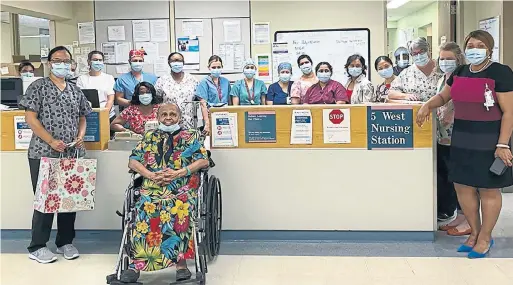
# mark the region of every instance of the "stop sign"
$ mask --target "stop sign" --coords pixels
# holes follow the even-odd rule
[[[332,110],[329,114],[329,120],[334,124],[340,124],[344,119],[344,115],[342,111],[338,109],[334,109],[336,110]]]

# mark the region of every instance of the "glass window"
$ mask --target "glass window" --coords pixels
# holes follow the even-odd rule
[[[49,23],[48,19],[39,18],[23,15],[19,15],[18,20],[19,48],[19,56],[25,56],[26,59],[30,59],[31,57],[35,57],[39,58],[41,54],[41,48],[50,49]]]

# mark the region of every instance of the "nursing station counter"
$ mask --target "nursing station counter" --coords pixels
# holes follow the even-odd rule
[[[386,240],[433,240],[436,227],[436,178],[433,123],[427,123],[421,128],[415,124],[416,114],[421,105],[379,104],[372,105],[231,106],[211,109],[211,128],[210,147],[216,166],[208,172],[216,175],[222,182],[223,238],[245,240],[294,240],[298,239],[319,240]],[[130,151],[105,150],[101,137],[96,144],[89,144],[88,157],[98,159],[95,211],[78,213],[76,229],[95,230],[119,230],[120,220],[114,211],[122,206],[124,191],[130,180],[127,167]],[[4,133],[5,125],[14,126],[14,120],[2,122],[1,184],[2,188],[2,229],[29,229],[31,223],[32,193],[26,151],[3,148],[7,139],[13,141],[14,132]],[[108,126],[108,117],[100,111],[99,130],[102,135]],[[10,112],[2,112],[2,118]],[[17,215],[10,215],[16,209]]]

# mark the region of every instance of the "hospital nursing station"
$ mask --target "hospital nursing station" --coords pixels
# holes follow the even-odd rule
[[[30,82],[14,77],[19,58],[36,53],[37,77],[48,75],[45,58],[49,49],[57,45],[66,45],[77,63],[77,73],[88,73],[87,54],[96,48],[105,54],[106,72],[116,78],[128,71],[127,56],[130,49],[143,48],[146,53],[144,71],[161,76],[169,73],[167,58],[172,51],[180,51],[185,57],[185,70],[200,80],[208,74],[208,57],[218,54],[224,61],[224,74],[231,82],[242,78],[242,62],[247,58],[254,58],[258,78],[269,84],[278,80],[277,66],[281,62],[291,62],[293,80],[299,78],[300,71],[296,63],[298,55],[308,54],[315,63],[328,60],[334,68],[332,79],[345,83],[348,77],[343,67],[349,55],[360,54],[368,64],[368,80],[375,84],[382,82],[372,64],[379,55],[391,55],[396,48],[418,36],[426,36],[433,47],[433,58],[437,58],[438,46],[448,40],[461,42],[466,32],[482,26],[503,36],[498,43],[497,54],[504,61],[511,60],[511,52],[501,47],[511,41],[512,33],[506,33],[510,20],[500,14],[511,6],[509,1],[494,1],[489,5],[483,1],[410,1],[411,9],[398,16],[387,5],[387,1],[242,1],[142,1],[2,1],[2,104],[14,107]],[[436,127],[432,120],[420,127],[414,122],[421,102],[408,104],[386,103],[377,104],[224,106],[210,109],[211,134],[206,141],[216,165],[210,172],[222,182],[223,231],[222,238],[228,240],[379,240],[433,241],[436,233]],[[106,109],[96,108],[87,118],[85,142],[88,158],[98,159],[94,210],[77,215],[76,229],[93,231],[120,230],[119,217],[113,212],[123,204],[124,191],[131,178],[126,165],[135,141],[111,141],[109,115]],[[1,186],[2,230],[29,230],[31,225],[33,198],[27,160],[27,150],[32,133],[25,121],[24,110],[1,110]],[[37,27],[44,22],[26,18],[43,16],[47,26],[36,51],[25,52],[28,39],[12,26],[23,23]],[[11,43],[10,55],[4,56],[4,32],[14,33],[19,39]],[[413,23],[413,17],[421,18],[421,13],[432,13],[434,20],[424,23]],[[465,21],[452,18],[457,13],[465,16]],[[493,10],[500,2],[501,9]]]

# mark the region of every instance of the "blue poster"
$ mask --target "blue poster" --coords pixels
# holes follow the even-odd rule
[[[86,116],[86,132],[84,137],[84,141],[87,142],[99,142],[100,140],[100,127],[99,116],[99,112],[92,112]]]
[[[369,150],[376,149],[413,149],[413,110],[411,106],[398,107],[380,106],[369,106],[367,110],[367,125],[368,147]]]
[[[276,143],[276,113],[273,111],[260,111],[258,112],[245,112],[245,139],[246,143]]]

